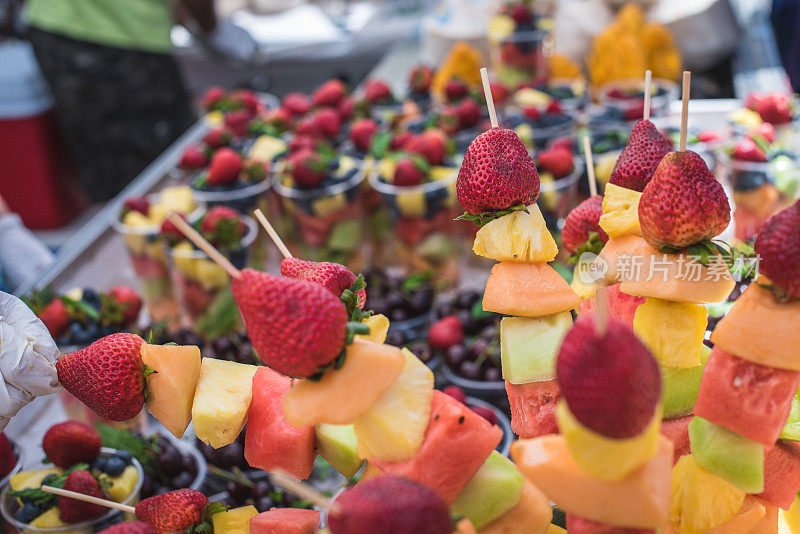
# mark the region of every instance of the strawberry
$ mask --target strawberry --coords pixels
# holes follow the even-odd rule
[[[245,180],[254,183],[260,182],[267,178],[268,171],[270,166],[269,163],[255,159],[248,159],[243,162],[242,176]]]
[[[563,148],[556,147],[541,151],[537,156],[536,161],[537,167],[541,172],[548,171],[557,179],[562,178],[570,174],[574,168],[573,155],[571,151]]]
[[[452,346],[462,343],[464,339],[464,333],[462,324],[458,317],[454,316],[446,316],[434,323],[430,328],[428,334],[428,342],[431,348],[442,351],[446,351]]]
[[[351,141],[357,149],[363,152],[368,152],[370,149],[373,137],[378,132],[378,125],[373,119],[357,119],[350,128],[349,137]]]
[[[312,98],[314,105],[319,107],[328,106],[337,106],[340,101],[345,95],[346,92],[344,83],[340,80],[336,79],[331,79],[324,83],[313,93]]]
[[[497,416],[495,412],[491,408],[483,406],[470,406],[471,411],[480,416],[489,422],[490,424],[495,425],[497,422]]]
[[[557,99],[551,99],[548,104],[546,108],[546,112],[552,114],[563,114],[563,109],[559,100]]]
[[[225,100],[227,94],[224,88],[216,86],[209,88],[204,95],[201,102],[202,106],[206,111],[210,111],[216,109],[219,104]]]
[[[168,218],[162,222],[159,233],[163,237],[173,244],[183,240],[185,237],[182,231]],[[185,214],[177,214],[185,221],[187,220]]]
[[[444,388],[442,392],[448,395],[463,404],[466,404],[467,400],[466,394],[464,392],[460,387],[451,385]]]
[[[209,185],[219,185],[231,183],[237,181],[242,170],[242,160],[240,155],[231,148],[224,147],[217,150],[212,157],[209,167],[207,179]]]
[[[766,94],[760,91],[753,91],[746,97],[744,107],[753,111],[757,111],[759,103],[765,98]]]
[[[562,396],[566,401],[570,411],[582,425],[604,436],[615,439],[629,438],[639,435],[652,420],[661,396],[661,379],[659,365],[650,352],[629,326],[609,316],[605,333],[601,335],[597,333],[594,317],[585,317],[578,320],[564,338],[556,361],[556,373]]]
[[[317,284],[300,280],[277,277],[251,269],[243,269],[240,277],[232,280],[232,292],[245,324],[246,330],[259,357],[266,365],[283,374],[294,377],[307,377],[312,376],[339,356],[345,344],[345,333],[348,319],[345,304],[327,289]]]
[[[357,104],[353,97],[345,95],[339,102],[336,109],[339,114],[340,118],[344,121],[348,121],[355,115]]]
[[[0,432],[0,477],[4,477],[8,475],[16,465],[17,461],[11,442],[9,441],[4,432]]]
[[[529,7],[520,3],[513,6],[510,12],[510,16],[513,18],[517,25],[526,25],[530,24],[533,20],[533,14]]]
[[[434,73],[432,68],[426,65],[418,65],[410,70],[408,83],[410,91],[417,94],[424,94],[429,92],[433,79]]]
[[[499,106],[504,104],[508,99],[510,95],[510,91],[508,87],[503,83],[498,81],[491,81],[490,84],[490,89],[493,101],[495,105]]]
[[[400,132],[399,132],[392,138],[391,143],[391,150],[405,150],[408,143],[414,138],[414,134],[409,131],[405,130]]]
[[[441,165],[446,154],[446,147],[445,136],[443,132],[434,130],[427,130],[410,140],[405,147],[406,151],[423,156],[431,165]]]
[[[231,131],[224,127],[218,127],[209,131],[204,138],[203,141],[208,147],[215,149],[225,146],[230,146],[233,140],[233,135]]]
[[[563,137],[553,140],[550,144],[550,149],[558,149],[565,150],[573,154],[573,140],[568,137]]]
[[[721,140],[722,136],[718,132],[711,130],[704,130],[699,132],[697,137],[700,142],[707,143],[712,143]]]
[[[205,167],[207,160],[205,153],[198,145],[190,145],[184,150],[179,163],[179,168],[186,170],[196,170]]]
[[[245,109],[240,109],[229,112],[225,114],[224,121],[225,127],[237,137],[244,137],[247,132],[247,128],[253,116]]]
[[[395,171],[393,177],[393,184],[400,187],[415,186],[421,184],[424,179],[425,175],[423,171],[413,159],[405,156],[397,161]]]
[[[456,105],[451,105],[445,107],[438,115],[435,122],[436,126],[446,134],[450,136],[454,135],[459,130],[461,119]]]
[[[478,124],[481,118],[481,108],[475,100],[471,99],[464,99],[457,105],[456,110],[459,120],[459,128],[462,129],[472,128]]]
[[[601,242],[606,243],[609,238],[605,231],[600,227],[599,222],[600,217],[603,213],[602,206],[603,197],[599,194],[583,201],[577,206],[567,215],[562,232],[562,240],[564,247],[570,254],[574,253],[589,240],[589,232],[595,232]]]
[[[304,149],[308,149],[311,150],[315,149],[317,142],[317,138],[305,135],[296,135],[289,141],[287,149],[290,154],[298,152]]]
[[[311,107],[311,104],[308,97],[304,93],[298,92],[291,92],[284,96],[282,103],[282,107],[288,110],[293,116],[301,116],[307,114]]]
[[[625,147],[621,153],[612,172],[609,182],[619,186],[637,191],[643,191],[645,187],[652,177],[660,161],[671,149],[670,143],[660,134],[652,122],[644,120],[640,120],[635,124]]]
[[[135,196],[126,198],[123,205],[123,209],[127,211],[136,211],[146,216],[147,216],[150,208],[150,200],[145,196]]]
[[[144,402],[145,370],[140,353],[141,345],[145,342],[139,335],[124,333],[116,333],[102,338],[81,350],[62,356],[56,363],[58,378],[63,387],[100,416],[115,421],[127,421],[138,414]]]
[[[101,437],[95,429],[79,421],[68,421],[50,426],[43,438],[42,446],[46,456],[55,466],[65,469],[79,463],[91,463],[99,456],[102,444]]]
[[[293,115],[286,107],[279,107],[266,112],[265,120],[267,124],[275,127],[283,133],[291,128]]]
[[[306,136],[314,138],[324,137],[318,122],[314,116],[306,116],[297,123],[295,131],[295,135],[300,136]]]
[[[458,79],[452,78],[446,82],[444,92],[446,101],[451,103],[456,102],[468,95],[469,90],[466,84]]]
[[[380,104],[390,102],[393,98],[391,89],[385,81],[378,79],[370,79],[365,81],[364,86],[364,96],[369,103],[374,104]]]
[[[759,138],[762,139],[768,143],[772,143],[775,141],[776,133],[774,125],[768,122],[765,122],[753,128],[748,132],[747,136],[754,141]]]
[[[765,153],[762,150],[751,138],[742,138],[734,146],[732,158],[739,161],[760,162],[765,162],[767,161]]]
[[[107,508],[101,505],[93,504],[67,497],[58,497],[59,518],[66,523],[71,523],[90,520],[100,516],[106,512]],[[99,486],[97,481],[91,473],[85,470],[79,470],[69,474],[64,483],[63,489],[103,499],[107,498]]]
[[[648,243],[655,248],[681,249],[716,236],[726,229],[730,221],[730,207],[723,188],[697,153],[688,150],[684,152],[669,152],[661,161],[641,197],[638,212],[643,236]]]
[[[258,95],[254,91],[247,89],[236,89],[230,93],[230,100],[241,107],[249,113],[250,117],[257,115],[262,110],[263,106],[259,99]]]
[[[541,113],[538,108],[534,107],[528,107],[523,109],[523,113],[524,117],[530,121],[535,123],[541,120]]]
[[[37,312],[37,316],[43,323],[53,338],[58,338],[65,334],[69,325],[70,319],[68,310],[64,303],[60,298],[56,297]]]
[[[471,214],[479,214],[483,212],[503,210],[522,204],[527,205],[532,204],[538,198],[540,182],[536,167],[524,144],[512,130],[495,128],[480,135],[471,143],[464,158],[457,179],[457,191],[458,199],[464,209]]]
[[[99,534],[156,534],[155,529],[147,523],[139,521],[126,521],[111,526],[99,532]]]
[[[325,288],[338,298],[345,290],[350,288],[357,279],[356,275],[346,267],[338,263],[306,261],[295,258],[287,258],[282,260],[280,267],[281,275],[285,277],[315,283]],[[359,296],[359,307],[363,308],[366,298],[366,292],[364,288],[355,293]]]
[[[334,109],[327,107],[318,110],[314,116],[314,122],[318,130],[326,137],[330,139],[334,138],[339,134],[341,127],[341,120],[338,112]]]
[[[757,106],[757,111],[761,119],[774,125],[780,125],[790,123],[793,117],[793,113],[788,95],[781,93],[772,93],[760,100]]]
[[[302,188],[313,188],[318,186],[324,181],[326,165],[319,154],[310,149],[306,149],[295,153],[289,160],[292,175],[296,184]]]
[[[760,259],[759,270],[770,279],[772,283],[792,297],[800,298],[800,200],[793,205],[774,215],[768,220],[756,238],[755,243],[755,251]]]
[[[200,230],[204,237],[212,243],[216,248],[233,249],[238,248],[247,230],[247,226],[243,221],[239,212],[226,206],[215,206],[206,213],[201,221]]]
[[[114,322],[126,327],[134,324],[138,318],[142,305],[142,300],[138,293],[130,286],[122,285],[112,287],[105,295],[103,304],[104,312],[113,308],[114,313],[119,313],[119,321]]]
[[[135,518],[150,525],[159,533],[182,532],[189,528],[202,522],[204,518],[204,512],[209,503],[207,498],[201,492],[191,489],[179,489],[144,499],[135,506]]]

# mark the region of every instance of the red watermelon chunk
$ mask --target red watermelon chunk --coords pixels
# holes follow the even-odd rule
[[[690,415],[673,419],[663,420],[660,429],[660,433],[672,441],[674,446],[674,452],[673,465],[677,462],[680,457],[691,453],[689,436],[688,431],[688,426],[695,415]]]
[[[704,370],[695,407],[695,414],[752,440],[769,446],[775,443],[783,429],[790,413],[791,403],[800,381],[800,372],[773,368],[750,362],[714,347]]]
[[[512,419],[511,423],[513,431],[521,438],[532,438],[552,434],[558,434],[559,431],[555,416],[555,406],[560,396],[560,389],[556,380],[518,384],[506,383],[506,389],[510,405]]]
[[[620,527],[599,522],[569,514],[566,514],[566,526],[569,534],[656,534],[656,529],[647,529]]]
[[[286,420],[283,413],[283,398],[290,388],[290,378],[280,374],[268,367],[261,366],[253,376],[253,393],[248,415],[245,437],[244,456],[251,467],[268,471],[282,470],[299,479],[309,478],[316,454],[316,446],[314,428],[310,426],[300,428],[290,425]]]
[[[399,475],[424,484],[436,490],[448,504],[452,504],[465,485],[474,475],[499,443],[503,434],[500,428],[491,424],[485,419],[457,400],[439,391],[434,391],[431,407],[430,421],[422,444],[416,455],[412,459],[402,462],[373,461],[375,465],[385,473]]]
[[[271,508],[269,511],[263,512],[254,517],[250,521],[250,534],[313,534],[318,531],[320,520],[320,512],[313,510],[290,508]]]
[[[764,469],[764,491],[758,496],[771,503],[787,511],[800,490],[800,443],[785,441],[780,441],[773,445],[765,448]]]
[[[620,291],[620,283],[607,286],[606,294],[608,311],[609,316],[614,317],[627,324],[632,327],[636,309],[645,302],[646,298],[627,294]],[[582,300],[579,309],[579,315],[590,314],[594,312],[596,308],[596,298]]]

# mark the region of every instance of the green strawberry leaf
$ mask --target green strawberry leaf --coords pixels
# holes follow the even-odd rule
[[[598,233],[593,231],[588,233],[588,237],[587,241],[575,250],[566,260],[567,263],[573,264],[577,264],[581,255],[588,252],[597,255],[599,255],[605,244],[600,238]]]
[[[381,158],[385,157],[389,150],[392,139],[392,134],[389,132],[381,132],[374,135],[371,143],[370,150],[371,155],[377,158]]]
[[[504,210],[483,212],[479,214],[473,214],[466,212],[454,220],[463,220],[472,222],[481,227],[492,221],[514,212],[517,211],[523,211],[529,214],[527,205],[522,204],[514,206]]]
[[[476,301],[472,306],[470,310],[470,314],[473,319],[478,320],[482,320],[489,317],[494,315],[494,313],[485,311],[482,304],[482,298]]]
[[[75,300],[62,295],[60,298],[70,312],[75,311],[77,316],[85,316],[95,320],[99,320],[101,315],[99,310],[82,300]]]
[[[404,279],[401,286],[402,291],[406,293],[410,293],[418,290],[427,284],[434,277],[434,273],[430,271],[425,271],[410,276]]]
[[[126,430],[112,427],[101,423],[97,423],[96,428],[101,437],[103,446],[116,449],[126,450],[139,461],[146,473],[166,484],[167,478],[156,459],[158,453],[157,436],[146,437],[138,436]]]

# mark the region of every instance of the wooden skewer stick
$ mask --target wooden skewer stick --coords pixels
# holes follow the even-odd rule
[[[585,156],[590,193],[592,197],[596,196],[598,194],[592,153],[589,135],[585,135],[583,138],[583,145]]]
[[[682,152],[686,150],[688,127],[688,110],[690,95],[691,73],[690,71],[683,71],[682,98],[682,104],[681,125],[680,134],[679,151]]]
[[[489,77],[487,68],[483,66],[480,70],[485,97],[492,128],[498,128],[498,121],[492,95]]]
[[[341,511],[339,506],[329,498],[307,484],[292,478],[281,471],[278,471],[270,474],[270,478],[272,483],[283,488],[296,496],[306,500],[327,510],[331,513],[337,514]]]
[[[285,258],[289,259],[293,257],[291,253],[281,239],[271,224],[260,209],[255,209],[254,215],[273,241]]]
[[[652,71],[648,69],[645,73],[644,95],[643,118],[645,120],[650,120],[651,96],[651,91]]]
[[[204,252],[233,278],[240,278],[242,273],[223,255],[215,248],[187,222],[175,212],[170,212],[168,215],[169,220],[191,241]]]
[[[79,493],[72,491],[44,485],[40,487],[44,492],[57,495],[71,498],[97,505],[122,511],[123,512],[133,514],[135,513],[135,508],[131,506],[104,499]]]
[[[595,328],[599,336],[604,336],[608,327],[608,304],[606,291],[607,291],[605,283],[599,283],[596,293],[596,308],[594,320],[595,322]]]

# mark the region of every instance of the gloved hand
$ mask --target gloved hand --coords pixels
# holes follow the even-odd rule
[[[55,363],[60,355],[56,345],[45,326],[23,302],[12,295],[0,291],[0,379],[0,431],[4,429],[12,417],[22,408],[38,396],[51,394],[60,390]]]

